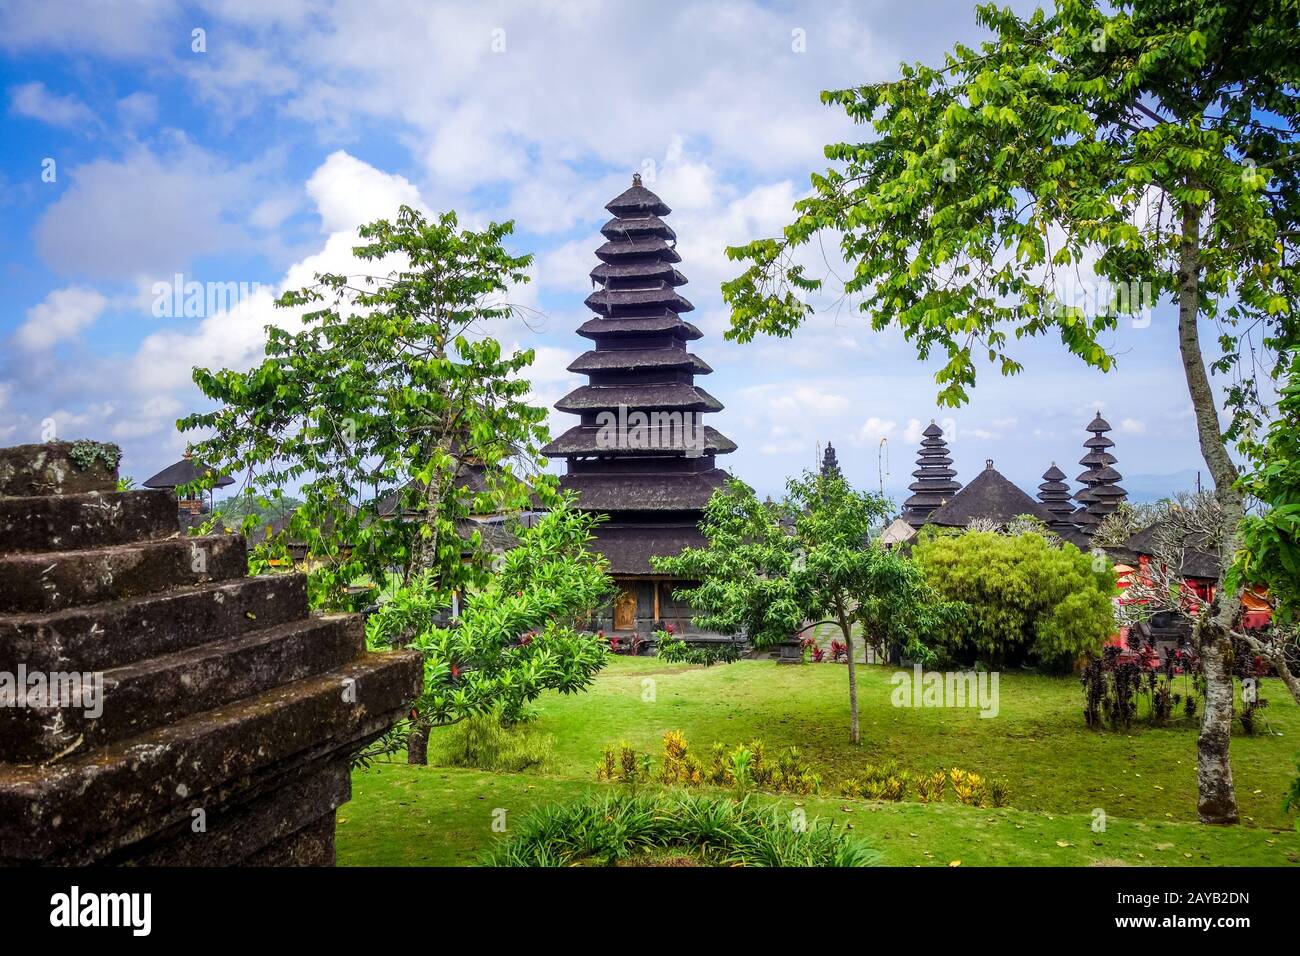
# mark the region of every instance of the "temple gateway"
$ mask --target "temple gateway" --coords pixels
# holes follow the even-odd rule
[[[694,381],[713,370],[686,345],[702,337],[700,329],[680,317],[695,307],[676,291],[688,281],[677,269],[676,234],[664,220],[671,209],[635,176],[630,188],[606,205],[612,217],[600,230],[607,241],[595,251],[599,262],[589,274],[597,288],[584,302],[596,315],[576,330],[593,344],[567,368],[589,380],[556,403],[556,409],[579,416],[579,422],[542,450],[550,457],[567,459],[561,489],[577,492],[582,508],[609,516],[596,532],[594,548],[608,558],[618,591],[600,623],[611,636],[647,635],[658,625],[671,623],[680,634],[692,634],[692,608],[673,599],[672,590],[690,584],[654,572],[651,556],[675,556],[684,548],[706,544],[698,525],[710,496],[731,476],[716,465],[716,456],[734,451],[736,444],[703,422],[703,414],[721,410],[723,405]]]

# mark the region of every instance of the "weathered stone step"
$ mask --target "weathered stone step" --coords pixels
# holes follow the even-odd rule
[[[98,856],[191,817],[193,809],[220,804],[234,788],[255,788],[269,774],[279,775],[334,754],[350,753],[391,726],[403,714],[422,686],[422,663],[414,651],[367,655],[326,673],[298,681],[67,760],[41,767],[0,764],[0,863],[39,862],[74,847],[93,845]]]
[[[51,442],[0,448],[0,497],[72,494],[94,491],[115,491],[118,472],[105,461],[105,455],[112,457],[117,451],[115,446],[91,442],[85,442],[83,450],[99,452],[85,469],[73,457],[74,447],[83,443]]]
[[[13,763],[35,763],[68,757],[102,745],[138,735],[149,729],[264,692],[271,688],[330,670],[358,657],[364,650],[364,628],[360,615],[337,615],[329,617],[314,616],[247,633],[88,677],[101,685],[80,705],[59,700],[59,706],[0,707],[0,750]]]
[[[53,552],[129,543],[180,534],[176,500],[171,492],[163,489],[120,492],[90,492],[74,495],[0,498],[0,546],[7,552]]]
[[[170,653],[307,616],[306,576],[299,574],[276,574],[208,583],[180,589],[48,613],[0,615],[0,670],[12,672],[23,662],[31,671],[101,671],[124,666],[152,656]]]
[[[85,550],[0,556],[0,612],[43,612],[159,592],[170,588],[244,576],[247,566],[247,551],[242,535],[216,535],[144,542]]]

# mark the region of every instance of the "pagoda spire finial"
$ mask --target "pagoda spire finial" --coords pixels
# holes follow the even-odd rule
[[[642,178],[640,173],[633,173],[632,180],[632,186],[642,186]]]
[[[943,436],[943,431],[932,418],[931,424],[924,430],[917,460],[917,469],[911,473],[916,480],[907,487],[913,493],[903,504],[901,517],[914,527],[921,527],[932,513],[963,487],[955,479],[956,474]]]

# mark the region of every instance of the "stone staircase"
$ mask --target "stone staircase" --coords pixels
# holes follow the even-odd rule
[[[64,442],[0,449],[0,864],[332,865],[335,810],[350,797],[350,756],[401,718],[421,688],[421,661],[413,652],[366,653],[360,616],[310,614],[301,575],[246,576],[245,540],[237,535],[182,537],[170,491],[116,491],[116,475],[99,460],[83,471]],[[34,694],[40,680],[62,689],[53,699]],[[77,697],[78,677],[93,693]]]

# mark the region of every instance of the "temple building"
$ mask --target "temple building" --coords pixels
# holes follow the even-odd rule
[[[1117,484],[1123,476],[1112,467],[1117,460],[1110,450],[1116,444],[1105,435],[1112,430],[1110,425],[1098,412],[1086,429],[1091,435],[1084,443],[1086,453],[1079,463],[1087,469],[1076,478],[1085,486],[1073,496],[1080,506],[1072,516],[1073,523],[1085,534],[1092,534],[1105,518],[1116,510],[1119,504],[1126,500],[1127,492]]]
[[[927,523],[941,527],[966,528],[973,522],[986,522],[1003,529],[1024,514],[1050,523],[1052,516],[1043,506],[998,472],[989,458],[980,473],[943,505],[929,515]]]
[[[955,480],[956,472],[951,466],[952,462],[942,430],[933,420],[924,431],[917,462],[917,469],[911,473],[916,480],[907,487],[914,493],[904,502],[901,517],[913,527],[918,528],[927,522],[931,514],[942,506],[962,488],[961,484]]]
[[[688,280],[676,269],[675,232],[664,222],[670,208],[634,176],[632,186],[605,206],[613,217],[600,229],[606,241],[595,253],[600,262],[589,275],[598,287],[585,303],[596,315],[576,330],[593,344],[567,368],[589,380],[556,403],[557,410],[578,415],[580,421],[542,450],[547,456],[567,460],[561,488],[578,494],[580,507],[609,516],[597,529],[594,548],[606,556],[619,589],[603,626],[614,635],[648,634],[659,623],[672,623],[680,633],[691,633],[692,608],[672,598],[672,589],[688,584],[654,572],[651,556],[671,556],[706,543],[698,525],[707,501],[730,476],[716,465],[716,456],[734,451],[736,444],[702,422],[703,414],[724,408],[718,400],[695,384],[695,377],[713,370],[685,344],[703,336],[699,329],[679,316],[694,309],[676,290]]]

